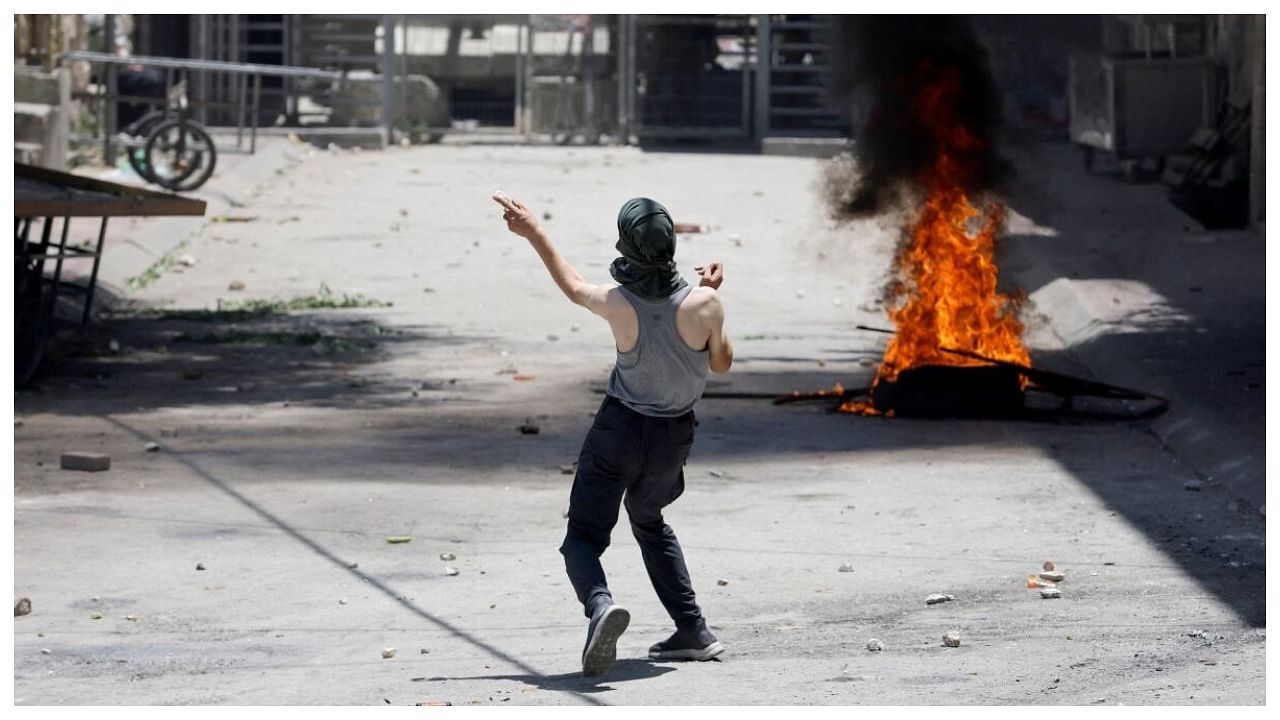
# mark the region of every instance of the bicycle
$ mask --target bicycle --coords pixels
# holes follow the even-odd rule
[[[212,176],[217,160],[217,152],[212,140],[205,129],[187,115],[186,101],[181,84],[174,89],[178,96],[175,110],[164,109],[150,112],[133,122],[122,131],[122,142],[127,148],[126,157],[131,167],[143,179],[175,192],[188,192],[199,188]]]

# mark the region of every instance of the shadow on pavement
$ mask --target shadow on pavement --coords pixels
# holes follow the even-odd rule
[[[597,693],[614,690],[607,683],[652,679],[673,671],[677,668],[664,665],[659,665],[648,659],[621,659],[616,662],[602,676],[586,677],[580,672],[567,673],[555,675],[489,675],[454,677],[445,677],[441,676],[426,678],[427,681],[466,681],[475,680],[498,681],[517,681],[545,690],[581,693]]]
[[[361,580],[410,612],[495,658],[525,671],[528,677],[542,677],[535,669],[517,658],[423,608],[390,585],[377,577],[361,571],[349,560],[339,557],[323,545],[290,525],[234,488],[223,479],[209,471],[199,463],[181,454],[174,454],[173,459],[187,468],[191,472],[285,533],[340,569]],[[109,416],[106,420],[141,441],[155,441],[151,437],[128,424]],[[592,704],[599,704],[596,700],[573,688],[565,687],[563,691],[579,695],[585,701]]]

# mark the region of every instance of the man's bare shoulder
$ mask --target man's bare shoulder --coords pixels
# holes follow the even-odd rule
[[[686,299],[683,301],[682,306],[695,311],[703,311],[712,308],[717,308],[721,307],[721,303],[720,296],[717,290],[708,286],[697,286],[692,289]]]
[[[699,286],[692,289],[681,305],[682,310],[713,324],[723,317],[724,310],[719,293],[716,289],[706,286]]]
[[[619,313],[623,313],[630,309],[630,304],[623,295],[618,284],[614,283],[607,283],[596,286],[596,290],[601,300],[599,313],[607,317],[616,317]]]

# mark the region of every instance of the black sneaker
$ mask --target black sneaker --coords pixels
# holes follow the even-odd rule
[[[707,661],[721,654],[725,648],[705,626],[701,625],[697,630],[679,629],[666,640],[651,646],[649,653],[650,659],[662,661],[681,660]]]
[[[616,659],[616,643],[619,637],[628,627],[630,618],[629,611],[620,606],[611,604],[606,606],[591,618],[588,630],[588,636],[582,658],[583,673],[587,676],[598,675],[606,671]]]

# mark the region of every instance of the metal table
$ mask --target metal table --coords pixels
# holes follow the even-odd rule
[[[15,163],[14,194],[15,235],[15,371],[17,386],[23,386],[35,376],[52,330],[55,308],[60,294],[83,296],[79,327],[83,328],[89,321],[108,218],[130,216],[203,216],[207,208],[204,201],[132,187],[38,167]],[[100,218],[96,243],[87,247],[67,246],[71,218]],[[63,262],[70,259],[92,260],[92,268],[84,286],[65,281],[62,277]],[[55,240],[55,222],[62,221]]]

